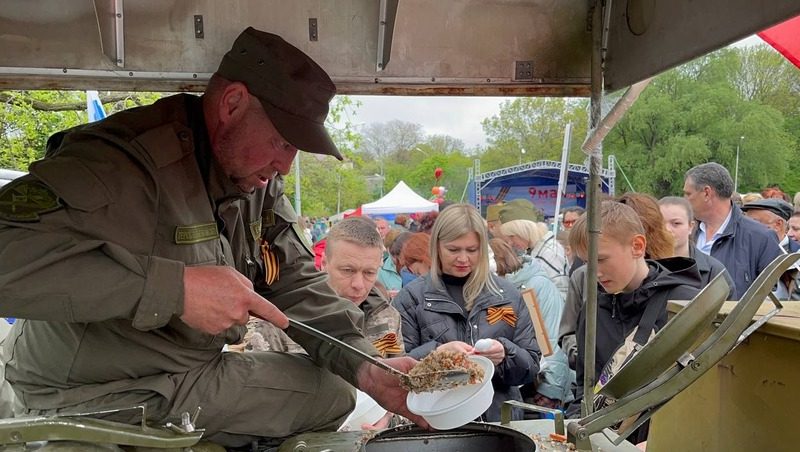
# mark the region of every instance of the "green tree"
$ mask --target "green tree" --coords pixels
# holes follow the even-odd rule
[[[0,95],[1,104],[0,111],[0,167],[25,171],[30,163],[43,157],[47,140],[55,132],[87,122],[85,93],[81,91],[2,91]],[[150,104],[161,96],[156,93],[101,93],[101,99],[108,114],[139,105]]]
[[[465,155],[463,141],[447,135],[436,134],[427,136],[422,135],[422,125],[393,121],[386,124],[385,131],[387,135],[400,135],[408,137],[403,141],[398,140],[384,162],[385,182],[385,190],[389,190],[402,180],[421,196],[428,198],[433,197],[431,189],[435,186],[445,186],[448,192],[445,199],[459,201],[464,188],[467,183],[467,168],[471,167],[471,158]],[[444,171],[442,176],[437,182],[434,171],[439,167]],[[391,126],[400,128],[392,132]]]
[[[573,123],[570,153],[570,162],[582,162],[585,157],[580,150],[580,144],[586,135],[588,114],[587,109],[588,102],[584,99],[546,98],[519,98],[512,101],[506,101],[500,106],[500,114],[486,119],[481,123],[487,136],[488,146],[480,155],[482,170],[486,171],[516,165],[521,162],[541,160],[560,160],[563,146],[564,132],[567,123]]]
[[[401,162],[391,162],[387,167],[387,186],[389,190],[401,180],[421,196],[427,198],[433,197],[431,189],[435,186],[444,186],[448,190],[445,199],[453,201],[459,201],[467,181],[467,169],[471,167],[472,159],[459,152],[449,154],[439,153],[433,153],[415,162],[410,166]],[[442,176],[437,182],[434,171],[440,167],[443,171]]]
[[[743,82],[736,82],[745,61],[741,55],[752,56],[751,50],[724,49],[665,73],[655,79],[605,141],[604,153],[614,154],[636,190],[650,193],[658,197],[681,192],[685,171],[697,164],[712,161],[722,164],[735,174],[736,150],[739,146],[739,192],[758,190],[769,184],[778,183],[787,189],[786,180],[792,160],[796,160],[797,140],[789,130],[782,110],[790,112],[792,108],[785,104],[778,108],[772,103],[780,98],[765,88],[753,88]],[[749,64],[785,64],[769,58],[751,59]],[[759,69],[748,68],[751,73],[758,73]],[[772,99],[768,104],[758,99]]]

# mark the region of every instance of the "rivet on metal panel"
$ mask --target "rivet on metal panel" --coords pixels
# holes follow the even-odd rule
[[[204,20],[202,15],[194,15],[194,26],[195,38],[200,39],[204,39]]]
[[[514,80],[521,81],[528,81],[533,80],[533,61],[528,60],[526,61],[515,61],[515,69]]]
[[[309,40],[312,41],[318,41],[318,29],[317,18],[309,18]]]

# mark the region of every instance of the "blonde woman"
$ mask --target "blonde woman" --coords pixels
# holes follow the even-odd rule
[[[527,254],[536,262],[540,263],[547,274],[559,290],[563,299],[566,299],[569,282],[568,270],[569,266],[565,251],[554,235],[544,224],[527,220],[514,220],[501,224],[501,232],[516,251],[522,254]]]
[[[415,280],[403,288],[392,303],[401,314],[404,343],[408,355],[420,360],[436,349],[460,351],[470,354],[480,354],[490,359],[497,366],[492,382],[495,392],[492,404],[482,418],[485,422],[500,420],[500,407],[505,400],[522,400],[518,386],[532,382],[539,371],[539,349],[536,343],[530,316],[520,294],[512,284],[489,271],[486,225],[477,210],[469,204],[455,204],[443,210],[433,225],[430,242],[431,267],[429,273]],[[474,346],[477,340],[490,338],[490,347],[477,351]],[[522,412],[515,410],[513,419],[522,419]]]

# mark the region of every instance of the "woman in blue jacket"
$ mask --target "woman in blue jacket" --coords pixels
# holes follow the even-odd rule
[[[501,239],[491,239],[489,243],[497,263],[497,274],[511,282],[518,290],[533,289],[538,302],[543,321],[553,353],[540,359],[540,372],[536,385],[525,385],[520,389],[526,401],[537,405],[561,409],[564,404],[573,400],[572,385],[575,381],[575,372],[569,368],[567,356],[558,344],[559,325],[564,307],[564,301],[559,290],[549,277],[539,260],[534,260],[528,255],[518,256],[510,245]]]
[[[492,382],[495,393],[492,404],[482,418],[487,421],[499,421],[501,403],[506,400],[521,400],[519,386],[533,381],[539,370],[539,349],[536,342],[530,316],[520,294],[511,283],[491,273],[489,269],[487,235],[485,223],[476,209],[469,204],[456,204],[446,208],[438,217],[431,232],[431,271],[404,287],[393,302],[401,315],[403,336],[407,354],[417,359],[421,359],[436,349],[451,350],[483,355],[495,363],[495,373]],[[491,338],[491,346],[479,353],[474,347],[477,340]],[[522,411],[514,410],[514,419],[522,419]]]

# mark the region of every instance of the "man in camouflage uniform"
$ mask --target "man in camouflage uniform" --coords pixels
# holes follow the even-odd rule
[[[27,414],[47,414],[97,411],[146,404],[149,422],[178,422],[181,414],[203,406],[196,427],[206,429],[207,438],[228,446],[240,446],[260,437],[282,437],[302,431],[336,429],[354,406],[354,391],[345,381],[368,393],[390,411],[407,414],[404,391],[396,378],[319,340],[289,328],[288,332],[311,356],[276,353],[222,353],[223,345],[241,342],[251,313],[285,329],[290,315],[377,357],[377,351],[359,330],[363,313],[353,304],[336,296],[313,266],[312,253],[301,238],[296,216],[283,193],[282,175],[287,174],[298,149],[341,157],[323,126],[335,88],[327,74],[306,55],[277,36],[248,28],[239,36],[210,81],[204,96],[175,95],[147,106],[115,114],[102,121],[58,133],[49,140],[46,158],[29,166],[30,174],[0,188],[0,316],[19,318],[3,345],[6,376]],[[105,418],[137,424],[142,413],[123,411],[105,414]],[[415,364],[413,358],[388,358],[387,363],[406,371]]]
[[[352,217],[338,223],[331,228],[327,240],[327,245],[323,259],[323,269],[328,275],[328,283],[338,295],[348,299],[364,312],[364,334],[384,357],[400,356],[404,354],[400,315],[378,291],[375,286],[382,263],[383,253],[383,241],[374,222],[368,218]]]
[[[328,284],[339,296],[349,299],[364,313],[364,322],[362,330],[367,338],[384,358],[404,355],[400,315],[379,292],[375,287],[379,270],[382,264],[383,244],[375,223],[370,219],[362,217],[350,217],[334,225],[330,230],[323,260],[323,269],[328,275]],[[248,323],[248,338],[245,351],[274,351],[297,352],[299,347],[271,324],[257,318]]]

